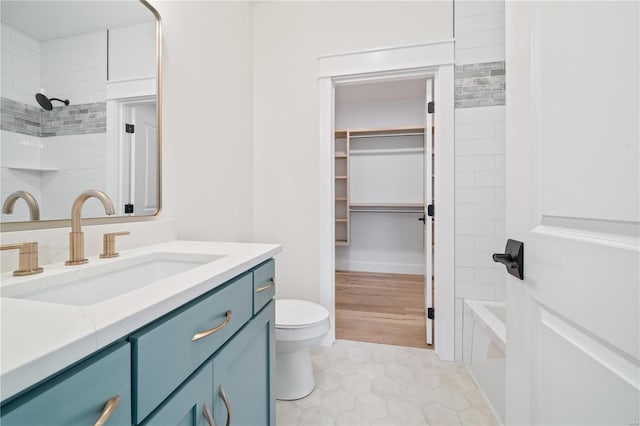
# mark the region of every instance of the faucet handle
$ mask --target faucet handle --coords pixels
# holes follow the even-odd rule
[[[43,268],[38,266],[38,242],[28,242],[22,243],[1,245],[0,250],[19,250],[19,268],[13,272],[13,276],[23,276],[37,274],[43,272]]]
[[[103,237],[103,253],[98,257],[103,258],[111,258],[119,256],[119,253],[115,252],[116,248],[115,237],[120,236],[128,235],[131,233],[128,231],[119,231],[121,232],[106,233]]]

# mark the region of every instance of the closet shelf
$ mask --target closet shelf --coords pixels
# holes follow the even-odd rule
[[[24,171],[37,172],[52,172],[59,171],[59,169],[57,168],[46,167],[34,166],[8,165],[10,166],[6,166],[8,169]]]
[[[347,158],[347,154],[345,153],[336,153],[335,156],[336,159],[343,158]]]
[[[335,221],[341,223],[346,223],[347,221],[347,219],[345,218],[336,218]]]
[[[350,153],[352,155],[368,155],[393,154],[416,153],[420,154],[424,153],[424,148],[395,148],[393,149],[361,149],[351,150]]]
[[[374,208],[378,207],[383,208],[387,207],[390,208],[424,208],[425,204],[423,203],[352,203],[348,206],[351,208]]]
[[[336,196],[335,201],[347,201],[347,197],[337,197]]]
[[[345,180],[347,179],[347,176],[335,176],[335,179],[338,180],[340,179]]]
[[[335,243],[336,246],[347,246],[349,245],[348,241],[344,240],[336,240]]]

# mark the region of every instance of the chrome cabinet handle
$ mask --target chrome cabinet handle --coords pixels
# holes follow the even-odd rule
[[[203,409],[203,416],[207,422],[209,426],[215,426],[215,422],[205,401]]]
[[[220,385],[219,391],[219,395],[221,398],[225,406],[227,413],[226,426],[230,426],[231,416],[231,408],[230,403],[222,385]]]
[[[275,285],[275,282],[272,278],[268,284],[264,286],[256,288],[256,292],[262,292],[267,290],[271,288]]]
[[[103,426],[111,416],[116,409],[119,403],[120,399],[120,395],[116,395],[108,400],[105,404],[103,408],[102,412],[100,416],[95,423],[94,426]]]
[[[232,317],[232,310],[226,310],[226,317],[224,321],[219,325],[211,329],[198,332],[192,337],[192,341],[196,341],[204,338],[210,335],[215,333],[225,327],[230,321]]]

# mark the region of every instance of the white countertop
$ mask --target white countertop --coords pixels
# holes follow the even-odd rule
[[[191,241],[174,241],[120,252],[120,256],[112,259],[89,258],[89,264],[69,268],[62,263],[44,265],[45,273],[24,277],[12,277],[10,273],[0,275],[2,287],[68,272],[119,261],[149,253],[186,253],[212,255],[224,255],[225,257],[95,304],[83,306],[64,305],[24,299],[0,297],[0,400],[4,400],[136,330],[141,327],[279,253],[283,247],[273,244],[230,243]]]

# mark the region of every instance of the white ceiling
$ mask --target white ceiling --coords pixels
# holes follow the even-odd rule
[[[340,103],[363,102],[377,100],[400,99],[415,98],[420,97],[424,98],[426,89],[426,78],[415,80],[401,80],[379,83],[353,84],[336,87],[335,102]]]
[[[1,0],[0,5],[0,18],[3,23],[28,35],[40,41],[60,38],[148,22],[156,20],[149,9],[137,0],[99,1],[59,1],[55,0],[41,1],[27,1],[23,0],[13,1]]]

